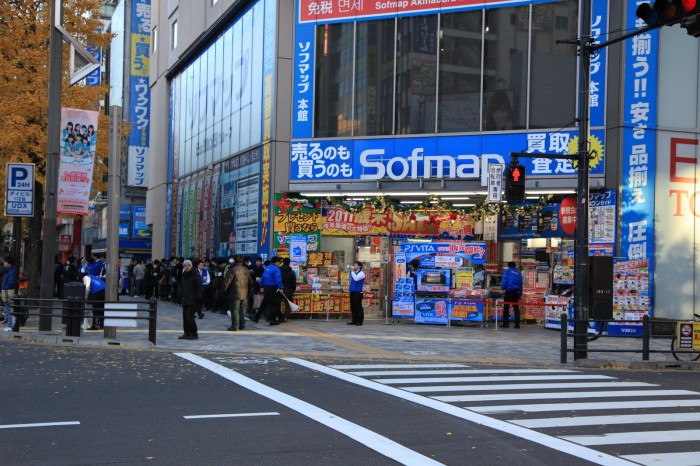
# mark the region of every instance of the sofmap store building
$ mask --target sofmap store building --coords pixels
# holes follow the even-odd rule
[[[519,160],[527,169],[527,196],[575,193],[577,171],[570,161],[544,155],[577,151],[580,77],[574,41],[580,36],[580,0],[546,1],[379,1],[315,0],[238,2],[220,0],[204,6],[187,1],[154,5],[154,62],[151,67],[152,101],[151,157],[147,222],[152,226],[154,255],[180,255],[271,254],[275,248],[273,219],[275,194],[314,199],[386,196],[407,203],[432,193],[452,203],[477,203],[486,196],[489,163],[509,164],[511,151],[531,155]],[[695,251],[698,240],[697,180],[698,114],[698,42],[677,26],[653,31],[602,50],[592,58],[590,92],[591,191],[617,190],[613,246],[605,249],[619,259],[648,261],[650,305],[658,317],[689,317],[700,308],[700,299],[696,294],[700,262]],[[635,15],[637,1],[592,0],[591,34],[599,42],[615,37],[610,31],[631,30],[641,26]]]

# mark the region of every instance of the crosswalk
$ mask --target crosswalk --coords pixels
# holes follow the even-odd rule
[[[651,383],[617,379],[611,376],[566,369],[474,369],[462,364],[368,365],[329,365],[330,371],[337,371],[366,380],[370,388],[393,387],[381,391],[397,390],[451,405],[513,425],[528,429],[583,447],[592,448],[610,458],[625,460],[630,464],[674,466],[700,466],[700,391],[678,389]],[[612,464],[601,460],[598,464]]]

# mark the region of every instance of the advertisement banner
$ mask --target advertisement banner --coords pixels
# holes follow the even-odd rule
[[[398,181],[442,179],[479,180],[482,187],[488,187],[489,164],[509,164],[511,160],[510,153],[515,148],[527,148],[526,153],[532,155],[543,154],[542,158],[535,157],[520,158],[518,162],[525,167],[528,178],[574,176],[577,172],[568,159],[553,159],[543,156],[550,153],[572,154],[577,152],[578,138],[576,131],[539,131],[527,133],[505,134],[484,134],[459,136],[388,138],[380,139],[336,139],[292,142],[291,147],[290,182],[319,182],[376,181],[387,180]],[[591,161],[590,175],[604,175],[604,131],[591,131],[590,141],[594,157]]]
[[[132,208],[132,237],[146,239],[150,239],[152,235],[150,231],[146,222],[146,205],[134,205]]]
[[[305,247],[307,251],[312,252],[320,251],[321,225],[321,210],[320,203],[314,203],[310,201],[302,203],[288,201],[286,194],[281,194],[277,193],[275,196],[274,235],[274,250],[278,251],[285,250],[290,250],[290,237],[295,236],[300,236],[304,238]]]
[[[450,298],[415,298],[415,308],[414,321],[415,323],[438,324],[448,325],[448,321],[450,302]]]
[[[151,22],[151,0],[132,0],[130,41],[131,45],[130,56],[129,89],[129,114],[130,130],[128,140],[128,175],[127,182],[128,186],[146,187],[148,183],[148,176],[147,172],[149,151],[150,111],[150,86],[149,81]]]
[[[62,129],[61,142],[61,151],[58,178],[57,213],[87,216],[89,208],[89,199],[95,160],[95,154],[98,130],[98,112],[66,108],[61,108],[61,125]]]
[[[624,42],[625,71],[624,82],[623,127],[621,183],[621,248],[619,255],[629,260],[639,260],[648,259],[650,300],[653,304],[654,249],[655,241],[654,229],[655,215],[656,144],[659,37],[659,30],[652,30]],[[644,22],[635,16],[638,1],[628,0],[626,29],[633,30],[645,26]]]
[[[307,236],[294,235],[289,237],[290,246],[289,251],[290,262],[295,263],[306,263],[307,259]]]

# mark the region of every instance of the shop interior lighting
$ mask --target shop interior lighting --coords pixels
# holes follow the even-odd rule
[[[525,195],[540,195],[561,194],[575,194],[577,190],[571,189],[552,188],[547,190],[527,190]]]
[[[469,203],[455,203],[451,205],[454,207],[473,207],[477,204]]]

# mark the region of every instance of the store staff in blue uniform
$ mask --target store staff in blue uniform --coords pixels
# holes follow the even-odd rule
[[[268,307],[268,317],[270,325],[277,325],[282,321],[281,306],[281,293],[284,291],[284,287],[281,272],[279,265],[281,259],[275,256],[270,259],[270,264],[265,268],[260,280],[260,285],[264,292],[264,301]],[[259,316],[256,312],[256,321]]]
[[[508,262],[508,268],[503,272],[501,288],[504,292],[503,324],[500,326],[504,328],[509,328],[509,311],[510,303],[517,303],[522,295],[522,276],[520,272],[516,267],[515,262]],[[514,328],[520,328],[520,310],[518,304],[513,304],[514,316]]]
[[[82,278],[86,288],[86,300],[91,301],[93,318],[91,327],[87,330],[99,330],[104,328],[104,305],[106,284],[102,279],[94,275],[87,274]]]
[[[362,305],[362,294],[365,278],[365,274],[362,269],[363,265],[362,262],[355,261],[349,274],[350,307],[352,319],[347,325],[351,325],[362,326],[364,319],[364,313]]]

